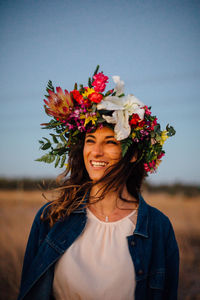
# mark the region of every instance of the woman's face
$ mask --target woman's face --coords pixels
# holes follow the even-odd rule
[[[104,175],[106,170],[110,167],[118,162],[121,158],[122,154],[120,142],[115,139],[113,130],[107,127],[97,129],[94,133],[87,133],[85,139],[83,153],[84,161],[86,169],[91,180],[97,181]]]

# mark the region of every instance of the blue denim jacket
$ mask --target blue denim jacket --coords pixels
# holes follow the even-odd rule
[[[179,264],[179,253],[177,244],[172,226],[168,218],[158,210],[148,205],[140,195],[137,223],[133,235],[127,237],[128,246],[135,270],[136,278],[135,300],[173,300],[177,299],[178,278]],[[52,286],[55,264],[62,255],[72,244],[82,232],[86,224],[87,219],[86,210],[83,208],[74,212],[64,220],[57,222],[51,229],[47,223],[40,220],[40,216],[44,208],[44,205],[37,214],[33,223],[24,259],[20,292],[18,300],[48,300],[53,299],[52,294]]]

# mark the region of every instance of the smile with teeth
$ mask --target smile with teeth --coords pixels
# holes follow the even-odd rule
[[[91,165],[94,167],[103,167],[107,166],[108,163],[103,161],[92,161],[94,160],[90,161]]]

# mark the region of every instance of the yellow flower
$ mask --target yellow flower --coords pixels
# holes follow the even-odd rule
[[[95,92],[96,91],[92,88],[87,88],[87,90],[85,90],[85,91],[82,95],[82,96],[87,98],[88,96],[89,95]]]
[[[167,134],[169,133],[167,132],[169,131],[165,130],[163,132],[162,130],[160,144],[163,145],[164,143],[169,137]]]
[[[132,134],[132,139],[134,139],[136,135],[136,133],[134,131]]]
[[[162,161],[161,159],[157,159],[156,162],[155,167],[157,170],[158,167]]]
[[[85,126],[91,121],[93,125],[95,125],[97,120],[97,116],[95,115],[91,116],[93,115],[89,115],[87,118],[86,115],[81,115],[80,117],[81,119],[85,119],[85,121],[84,126]]]

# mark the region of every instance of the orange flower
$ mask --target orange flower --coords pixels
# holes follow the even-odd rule
[[[47,104],[44,106],[47,114],[59,119],[65,119],[68,115],[70,112],[69,108],[74,106],[70,95],[66,89],[64,94],[63,90],[59,87],[56,87],[56,89],[57,93],[52,92],[54,91],[48,90],[49,95],[48,98],[47,96],[48,100],[44,99],[45,104]]]

